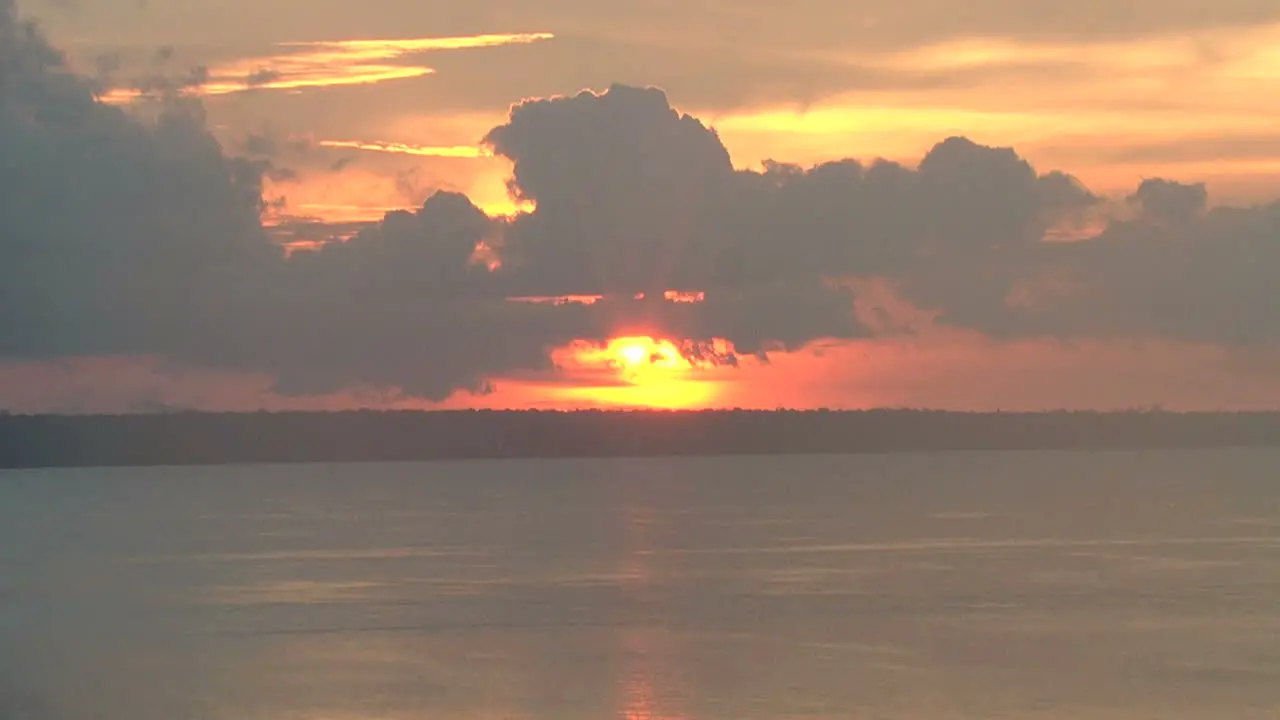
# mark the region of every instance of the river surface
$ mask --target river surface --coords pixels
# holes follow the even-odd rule
[[[1273,720],[1280,716],[1280,452],[1263,450],[1091,452],[580,460],[20,471],[0,473],[0,720],[602,720],[729,720],[1081,718]]]

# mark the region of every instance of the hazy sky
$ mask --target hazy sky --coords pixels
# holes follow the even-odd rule
[[[67,57],[73,78],[4,10],[0,54],[0,179],[9,190],[0,204],[0,406],[15,409],[397,405],[902,405],[956,407],[1280,407],[1280,4],[1255,0],[1039,1],[855,1],[549,2],[364,0],[23,0],[18,6]]]

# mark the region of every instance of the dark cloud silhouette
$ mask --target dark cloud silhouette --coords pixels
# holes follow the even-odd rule
[[[729,156],[719,139],[696,119],[672,109],[665,95],[657,89],[615,86],[601,96],[586,91],[573,97],[525,102],[512,109],[510,121],[488,133],[484,142],[515,164],[510,189],[517,198],[537,202],[537,212],[520,218],[507,233],[508,246],[534,289],[541,283],[550,292],[660,292],[678,282],[680,263],[697,245],[716,196],[722,193],[733,174]]]
[[[1054,271],[1062,289],[1029,318],[1033,328],[1061,336],[1156,336],[1241,347],[1273,346],[1280,341],[1280,320],[1276,313],[1280,298],[1280,203],[1250,208],[1217,208],[1205,212],[1203,187],[1149,179],[1136,194],[1144,212],[1135,220],[1114,222],[1094,239],[1050,248],[1035,262],[1042,275]],[[1053,294],[1053,283],[1042,283],[1036,292]]]
[[[1207,208],[1208,195],[1204,183],[1185,184],[1160,178],[1143,180],[1139,188],[1127,199],[1138,208],[1145,219],[1175,225],[1185,225],[1203,212]]]
[[[768,178],[734,171],[726,149],[712,130],[672,108],[662,90],[614,85],[607,91],[523,103],[513,108],[508,123],[489,132],[484,141],[513,162],[512,195],[535,202],[537,211],[521,215],[504,230],[503,251],[511,266],[503,287],[513,294],[603,293],[621,298],[593,312],[614,312],[611,325],[646,327],[687,337],[731,339],[744,352],[755,353],[775,344],[791,348],[818,337],[855,337],[864,333],[852,314],[853,303],[846,291],[821,284],[821,267],[804,254],[804,239],[786,237],[801,226],[760,228],[764,233],[734,227],[735,219],[772,200]],[[705,303],[626,302],[635,293],[658,299],[671,288],[693,288],[706,292]],[[764,257],[779,250],[784,258]]]
[[[168,103],[152,124],[141,124],[118,109],[96,102],[91,83],[68,72],[61,56],[45,42],[35,27],[17,20],[11,1],[0,4],[0,158],[0,228],[0,354],[23,357],[105,352],[168,353],[181,348],[193,332],[192,317],[213,317],[222,297],[274,259],[271,247],[263,243],[258,219],[262,204],[260,170],[254,163],[226,158],[204,128],[200,106],[177,102]]]
[[[0,358],[24,360],[110,355],[157,357],[189,367],[271,375],[282,393],[321,394],[356,387],[390,387],[436,400],[459,390],[483,393],[505,373],[551,369],[551,350],[575,340],[601,341],[624,332],[671,336],[697,362],[735,364],[711,340],[725,338],[743,355],[795,350],[815,340],[865,337],[896,325],[881,318],[868,328],[855,311],[855,278],[874,278],[941,322],[1004,337],[1164,337],[1255,348],[1280,342],[1280,205],[1210,209],[1204,186],[1151,178],[1121,203],[1108,203],[1062,172],[1039,172],[1009,148],[986,147],[957,136],[938,143],[915,168],[887,161],[838,160],[806,168],[772,161],[759,170],[735,170],[714,129],[673,108],[661,90],[626,86],[520,103],[483,141],[514,165],[509,190],[537,208],[510,219],[488,217],[463,195],[437,191],[415,210],[391,212],[380,223],[340,228],[347,240],[285,257],[262,224],[262,178],[289,172],[272,164],[307,150],[266,134],[247,137],[238,149],[253,159],[232,158],[207,132],[200,105],[164,91],[145,120],[96,101],[93,82],[74,75],[34,27],[17,19],[11,0],[0,0],[0,280]],[[1047,242],[1056,229],[1109,209],[1113,217],[1073,242]],[[594,305],[512,302],[514,296],[603,295]],[[299,221],[272,233],[303,240],[325,228]],[[670,290],[701,292],[700,303],[663,299]],[[501,267],[488,268],[477,248],[499,255]]]
[[[245,154],[268,157],[272,157],[279,152],[279,142],[276,138],[268,134],[251,133],[246,136],[242,142],[242,148]]]
[[[300,253],[290,265],[301,286],[337,297],[340,302],[359,297],[363,302],[383,298],[401,304],[431,299],[446,301],[476,294],[478,283],[472,281],[472,276],[487,272],[470,261],[476,246],[494,233],[498,225],[464,195],[448,192],[439,192],[431,196],[416,212],[396,211],[387,214],[381,222],[346,242],[328,244],[316,252]]]
[[[256,87],[277,81],[282,77],[281,73],[277,71],[269,69],[263,69],[250,73],[245,79],[245,84],[249,87]]]

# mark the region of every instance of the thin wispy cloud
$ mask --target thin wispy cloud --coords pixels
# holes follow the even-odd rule
[[[373,84],[422,77],[436,72],[431,66],[408,61],[413,56],[430,52],[493,47],[531,43],[554,38],[549,32],[428,38],[379,40],[356,40],[282,43],[276,46],[282,51],[272,55],[243,58],[208,68],[207,77],[192,89],[197,95],[216,96],[252,90],[298,91],[303,89]],[[119,103],[130,102],[146,94],[143,88],[118,88],[104,95],[104,101]]]
[[[316,144],[321,147],[333,149],[346,149],[426,157],[459,158],[472,158],[491,157],[493,153],[483,147],[469,146],[427,146],[393,142],[369,141],[345,141],[323,140]]]

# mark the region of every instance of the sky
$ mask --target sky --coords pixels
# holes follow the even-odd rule
[[[0,184],[0,303],[0,410],[42,412],[383,407],[927,407],[957,409],[1280,409],[1280,4],[1263,2],[974,0],[962,12],[941,0],[651,1],[639,3],[371,0],[0,0]]]

